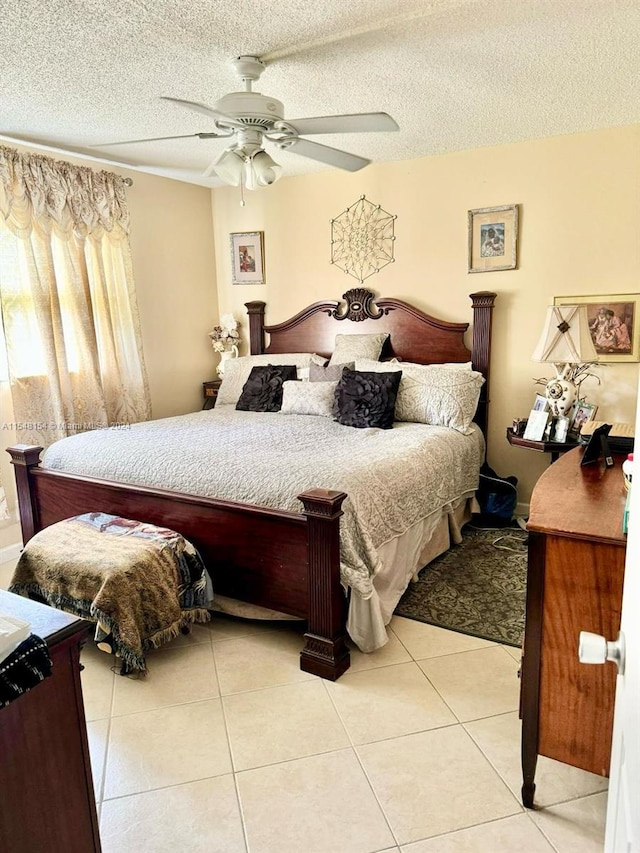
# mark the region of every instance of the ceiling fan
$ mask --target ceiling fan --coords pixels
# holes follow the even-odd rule
[[[314,117],[292,120],[284,120],[284,104],[277,99],[252,91],[252,84],[259,79],[266,65],[256,56],[241,56],[233,60],[233,65],[245,84],[245,91],[235,92],[225,95],[211,107],[201,103],[169,97],[161,98],[212,118],[214,130],[190,134],[107,143],[98,147],[197,137],[201,139],[228,138],[233,142],[210,165],[204,173],[207,177],[214,174],[232,186],[243,185],[252,190],[272,184],[281,176],[282,169],[263,148],[265,140],[284,150],[349,171],[356,171],[371,163],[368,159],[303,138],[307,135],[333,133],[397,131],[399,127],[391,116],[383,112]]]

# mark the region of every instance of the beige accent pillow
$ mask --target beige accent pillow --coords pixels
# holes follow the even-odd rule
[[[327,417],[332,417],[334,397],[337,382],[316,382],[284,381],[283,386],[283,395],[281,413],[288,414],[313,415]]]
[[[308,369],[312,353],[294,353],[292,354],[266,354],[245,356],[235,359],[231,359],[226,362],[224,375],[216,401],[216,405],[236,405],[253,367],[257,365],[295,365],[300,378],[300,372]]]
[[[484,378],[479,372],[468,369],[464,366],[460,369],[439,365],[421,365],[409,362],[402,362],[398,364],[362,359],[357,359],[356,370],[381,372],[402,370],[402,376],[396,402],[395,417],[397,421],[405,421],[450,427],[464,434],[469,434]]]
[[[372,334],[336,334],[334,351],[329,362],[330,366],[352,362],[359,358],[377,360],[380,356],[385,342],[390,334],[386,332]]]
[[[342,372],[345,367],[352,370],[354,369],[354,362],[344,364],[324,365],[319,365],[312,360],[309,371],[309,382],[336,382],[340,380],[342,376]]]

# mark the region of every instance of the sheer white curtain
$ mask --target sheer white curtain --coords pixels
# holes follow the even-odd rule
[[[59,438],[91,428],[149,419],[151,411],[131,264],[129,240],[129,216],[122,179],[115,174],[72,165],[40,155],[28,155],[0,145],[0,305],[16,433],[20,442],[47,446]]]

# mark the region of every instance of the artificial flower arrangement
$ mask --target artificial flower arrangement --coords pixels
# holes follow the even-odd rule
[[[215,326],[209,334],[214,351],[220,353],[229,351],[238,346],[240,339],[240,335],[238,329],[240,324],[231,313],[221,315],[220,324]]]

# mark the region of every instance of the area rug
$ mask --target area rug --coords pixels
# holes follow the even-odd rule
[[[526,533],[519,528],[480,530],[469,525],[464,529],[462,545],[456,545],[421,571],[417,583],[411,583],[396,608],[395,614],[458,632],[509,645],[520,647],[524,632],[527,560]]]

